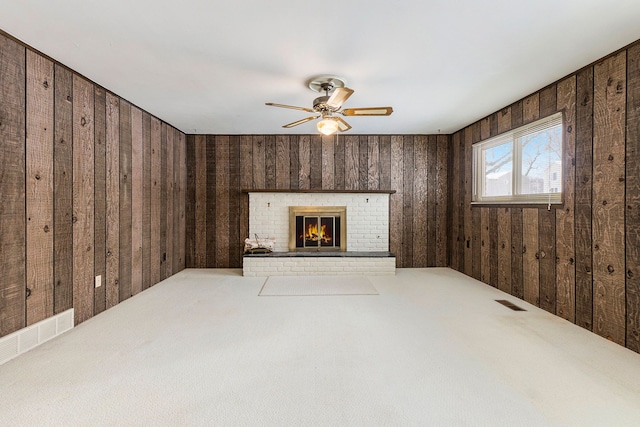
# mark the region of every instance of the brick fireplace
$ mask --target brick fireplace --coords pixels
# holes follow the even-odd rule
[[[243,273],[249,276],[331,274],[335,275],[360,274],[395,274],[395,257],[389,253],[389,201],[390,191],[365,192],[337,191],[253,191],[249,192],[249,235],[264,238],[275,238],[275,252],[266,256],[245,256],[243,260]],[[322,230],[324,224],[325,232],[331,231],[331,236],[324,236]]]

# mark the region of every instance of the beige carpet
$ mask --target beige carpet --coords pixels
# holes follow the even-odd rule
[[[345,295],[378,295],[378,292],[367,277],[362,276],[271,276],[268,277],[259,293],[260,296],[322,296]]]

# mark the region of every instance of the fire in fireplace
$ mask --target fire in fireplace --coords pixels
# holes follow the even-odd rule
[[[291,251],[346,251],[346,207],[324,206],[292,206],[290,209],[290,242],[289,246]]]

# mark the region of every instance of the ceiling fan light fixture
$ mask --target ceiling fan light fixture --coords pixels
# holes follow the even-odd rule
[[[330,135],[334,133],[339,130],[339,123],[332,118],[324,118],[317,123],[317,127],[318,131],[325,135]]]

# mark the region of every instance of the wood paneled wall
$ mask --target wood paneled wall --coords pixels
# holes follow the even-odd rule
[[[537,92],[463,129],[452,136],[450,186],[451,227],[449,237],[451,267],[531,303],[640,353],[640,44],[636,43]],[[551,114],[563,110],[565,116],[564,203],[560,208],[534,207],[471,207],[471,144]]]
[[[208,267],[237,268],[242,266],[242,243],[248,235],[248,195],[241,193],[241,189],[255,189],[396,190],[390,201],[390,250],[396,254],[398,267],[447,266],[447,178],[449,137],[445,135],[415,135],[379,136],[345,135],[322,137],[318,135],[250,135],[240,136],[188,135],[187,140],[187,244],[186,267]]]
[[[184,244],[186,179],[186,136],[179,131],[45,56],[0,33],[0,230],[0,337],[73,307],[77,324],[135,294],[184,268],[185,256]],[[94,288],[95,275],[102,275],[102,287]],[[152,228],[150,217],[158,221]],[[162,174],[160,164],[167,168]]]

